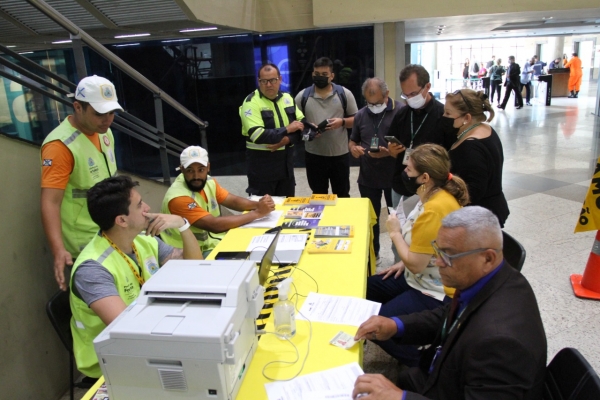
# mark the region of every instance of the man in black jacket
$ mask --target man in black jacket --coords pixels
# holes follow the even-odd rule
[[[505,109],[505,108],[510,97],[511,91],[514,91],[517,102],[516,103],[516,109],[521,109],[523,106],[523,101],[521,91],[520,80],[521,70],[520,65],[515,62],[515,56],[509,56],[508,58],[509,66],[505,83],[506,90],[505,91],[505,95],[501,105],[496,106],[500,109]]]
[[[469,399],[517,399],[532,400],[541,398],[545,373],[547,347],[545,334],[535,296],[527,280],[502,259],[502,234],[496,217],[489,210],[472,205],[449,214],[443,221],[434,245],[443,285],[457,289],[452,303],[437,309],[393,318],[373,316],[359,327],[355,339],[371,339],[384,340],[395,338],[401,344],[431,345],[424,353],[419,367],[411,368],[401,374],[398,387],[381,375],[362,375],[356,381],[353,396],[368,394],[368,399],[434,399],[438,400]]]

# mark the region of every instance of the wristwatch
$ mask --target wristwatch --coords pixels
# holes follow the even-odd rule
[[[345,127],[346,122],[344,118],[342,118],[342,127]]]
[[[190,228],[190,224],[188,220],[187,219],[182,217],[182,218],[184,221],[184,225],[178,228],[179,232],[182,232]]]

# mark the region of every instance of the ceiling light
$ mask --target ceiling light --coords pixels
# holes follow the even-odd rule
[[[445,28],[447,26],[443,25],[438,25],[437,27],[441,29]]]
[[[127,38],[136,37],[140,37],[149,36],[152,34],[148,33],[139,33],[137,34],[132,34],[118,35],[114,37],[116,39]]]
[[[118,47],[135,46],[140,45],[140,43],[128,43],[130,44],[126,44],[114,45],[114,47]]]
[[[51,43],[53,44],[59,44],[72,43],[72,40],[59,40],[61,41],[55,41]]]
[[[193,32],[202,31],[207,31],[216,30],[219,28],[215,27],[205,27],[203,28],[192,28],[181,30],[178,32],[183,33]]]
[[[161,41],[162,43],[179,42],[188,41],[192,39],[174,39],[172,40],[165,40]]]
[[[244,37],[249,35],[247,34],[237,34],[235,35],[227,35],[216,37],[219,38],[225,38],[240,37]]]
[[[541,19],[545,20],[549,20],[554,18],[551,16],[547,16],[549,17],[544,17]]]
[[[17,46],[13,45],[8,45],[5,47],[9,48],[13,48]]]
[[[27,51],[29,52],[25,52],[17,53],[21,55],[26,54],[31,54],[34,52],[32,51]]]

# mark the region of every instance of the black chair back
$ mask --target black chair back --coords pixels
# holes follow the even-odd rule
[[[573,348],[565,348],[559,351],[547,367],[544,388],[543,400],[595,400],[600,399],[600,378],[580,352]]]
[[[46,305],[46,312],[54,328],[63,344],[69,353],[73,354],[73,343],[70,325],[70,320],[72,315],[69,300],[69,291],[64,291],[60,290],[53,295]]]
[[[525,261],[526,256],[526,252],[523,246],[515,239],[510,235],[504,231],[502,231],[503,237],[503,251],[504,259],[514,268],[520,272]]]

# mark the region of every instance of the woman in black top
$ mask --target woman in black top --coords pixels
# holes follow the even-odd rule
[[[490,122],[494,116],[494,112],[485,94],[468,89],[462,89],[446,96],[446,100],[444,116],[454,119],[453,127],[458,128],[457,139],[450,149],[451,172],[461,176],[467,184],[471,201],[469,205],[477,205],[487,208],[497,216],[502,227],[509,214],[508,205],[502,190],[503,148],[499,137],[492,127],[484,122]],[[489,119],[484,113],[489,112]]]
[[[491,89],[490,103],[493,103],[494,94],[497,92],[497,103],[500,104],[501,94],[502,76],[506,72],[504,68],[501,64],[501,60],[499,57],[495,65],[490,69]]]

